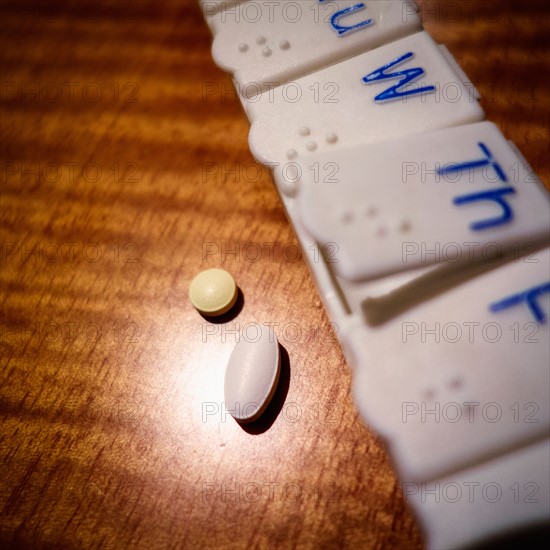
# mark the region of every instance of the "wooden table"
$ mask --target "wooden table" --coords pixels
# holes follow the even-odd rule
[[[255,164],[247,146],[248,122],[232,92],[230,78],[214,66],[210,54],[211,37],[194,0],[121,2],[2,2],[0,9],[2,72],[1,104],[2,194],[1,280],[2,470],[0,541],[9,547],[202,548],[420,548],[424,539],[401,494],[383,445],[358,416],[350,397],[350,374],[266,170]],[[482,93],[486,114],[517,144],[540,177],[549,184],[547,47],[548,2],[475,1],[469,2],[421,2],[424,25],[436,40],[445,43]],[[224,367],[240,330],[253,339],[257,323],[272,323],[287,354],[274,409],[258,428],[245,431],[222,410]],[[188,283],[199,270],[221,266],[233,273],[245,297],[239,315],[215,325],[200,317],[187,300]]]

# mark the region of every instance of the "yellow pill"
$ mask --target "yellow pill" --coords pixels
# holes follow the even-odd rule
[[[238,290],[235,282],[233,278],[227,271],[217,268],[212,268],[199,273],[191,282],[189,290],[189,297],[194,307],[202,313],[206,315],[213,316],[222,315],[231,309],[237,300]]]

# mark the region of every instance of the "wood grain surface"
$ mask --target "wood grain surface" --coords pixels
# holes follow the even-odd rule
[[[211,37],[195,1],[1,2],[1,305],[0,367],[2,372],[0,457],[2,466],[0,541],[3,547],[46,548],[421,548],[424,539],[404,500],[382,443],[358,416],[350,397],[350,372],[299,251],[267,171],[254,163],[247,146],[248,122],[232,92],[231,81],[210,60]],[[423,22],[434,38],[447,46],[482,93],[485,112],[519,148],[548,186],[548,2],[476,1],[466,2],[421,2]],[[252,339],[261,323],[272,323],[285,351],[282,380],[273,405],[260,425],[245,431],[222,410],[224,369],[239,330]],[[188,282],[203,268],[220,266],[232,272],[244,296],[237,315],[214,324],[198,315],[187,299]]]

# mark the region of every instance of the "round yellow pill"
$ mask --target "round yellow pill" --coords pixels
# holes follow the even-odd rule
[[[199,273],[191,282],[189,290],[189,297],[194,307],[202,313],[206,315],[213,316],[222,315],[231,309],[237,300],[238,292],[237,286],[233,278],[227,271],[217,268],[212,268]]]

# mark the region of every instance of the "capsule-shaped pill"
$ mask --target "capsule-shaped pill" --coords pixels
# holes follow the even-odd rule
[[[241,339],[236,345],[229,359],[225,374],[224,391],[226,408],[238,422],[243,423],[251,422],[260,417],[267,407],[275,392],[279,378],[280,370],[280,358],[278,342],[275,334],[271,328],[258,325],[259,338],[251,339]]]

